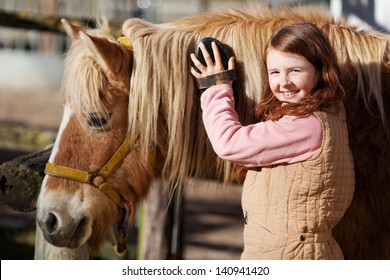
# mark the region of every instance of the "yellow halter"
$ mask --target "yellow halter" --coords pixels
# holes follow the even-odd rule
[[[121,36],[117,38],[118,42],[124,46],[129,53],[132,53],[133,52],[133,48],[129,41],[127,37],[123,36]]]
[[[113,240],[114,251],[118,256],[122,257],[126,256],[127,235],[124,225],[126,213],[125,203],[122,197],[112,186],[107,183],[107,179],[117,165],[121,162],[134,146],[134,144],[128,136],[113,155],[101,169],[93,171],[84,171],[64,166],[57,165],[53,163],[47,163],[45,170],[46,175],[57,177],[91,185],[97,188],[110,198],[113,202],[117,204],[122,214],[122,218],[118,224],[118,240],[116,240],[113,230],[110,231],[112,242]],[[133,50],[129,41],[126,37],[122,36],[117,39],[126,49],[131,54]]]
[[[124,226],[126,210],[124,201],[121,195],[110,185],[106,182],[107,178],[112,172],[116,166],[120,163],[133,147],[134,143],[131,143],[130,138],[126,138],[114,154],[100,170],[90,171],[84,171],[64,166],[57,165],[50,162],[46,164],[45,173],[50,176],[53,176],[70,180],[91,185],[97,188],[110,198],[114,202],[119,206],[122,213],[122,218],[118,225],[118,241],[114,245],[114,249],[118,256],[124,257],[126,253],[127,235]]]

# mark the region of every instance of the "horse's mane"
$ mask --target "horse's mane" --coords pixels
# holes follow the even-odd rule
[[[134,63],[131,78],[129,101],[129,134],[139,136],[146,151],[156,141],[158,128],[163,126],[168,139],[165,165],[162,173],[169,180],[176,181],[184,178],[190,174],[200,174],[213,176],[224,173],[226,180],[230,167],[227,162],[224,169],[216,158],[207,140],[200,117],[199,94],[189,70],[191,63],[188,55],[193,52],[198,41],[204,37],[214,37],[231,47],[236,58],[239,76],[235,89],[238,93],[237,110],[243,124],[254,122],[253,106],[261,97],[260,91],[263,80],[261,74],[262,52],[271,35],[282,26],[298,21],[305,20],[316,24],[326,33],[335,49],[343,70],[342,83],[347,87],[351,86],[357,91],[352,94],[361,98],[370,112],[378,114],[385,122],[385,111],[383,106],[381,82],[381,72],[384,62],[389,68],[389,36],[373,31],[362,31],[343,22],[343,20],[335,21],[325,12],[302,8],[277,10],[267,9],[257,9],[253,11],[232,10],[224,13],[208,13],[186,18],[165,24],[155,25],[139,19],[126,20],[121,31],[133,45],[134,53]],[[163,120],[163,124],[159,124],[159,120]]]

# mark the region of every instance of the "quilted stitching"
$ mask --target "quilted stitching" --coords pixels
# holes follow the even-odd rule
[[[352,155],[348,142],[348,133],[345,120],[345,113],[343,105],[339,103],[340,111],[338,115],[322,112],[316,113],[323,125],[324,134],[321,152],[316,158],[303,162],[269,168],[263,167],[261,171],[249,171],[244,185],[242,201],[243,209],[247,216],[247,222],[244,228],[244,251],[241,259],[344,259],[341,250],[331,235],[332,228],[340,221],[350,204],[353,196],[354,186],[354,169]]]

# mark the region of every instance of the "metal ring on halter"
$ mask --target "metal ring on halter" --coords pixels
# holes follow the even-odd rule
[[[91,175],[90,184],[94,186],[95,187],[99,188],[99,186],[106,182],[106,177],[102,176],[99,172],[101,170],[96,170],[93,172],[91,172]]]

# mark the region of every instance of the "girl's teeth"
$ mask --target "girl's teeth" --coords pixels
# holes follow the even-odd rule
[[[295,94],[296,93],[298,92],[296,91],[291,91],[289,92],[284,92],[282,93],[286,96],[291,96]]]

